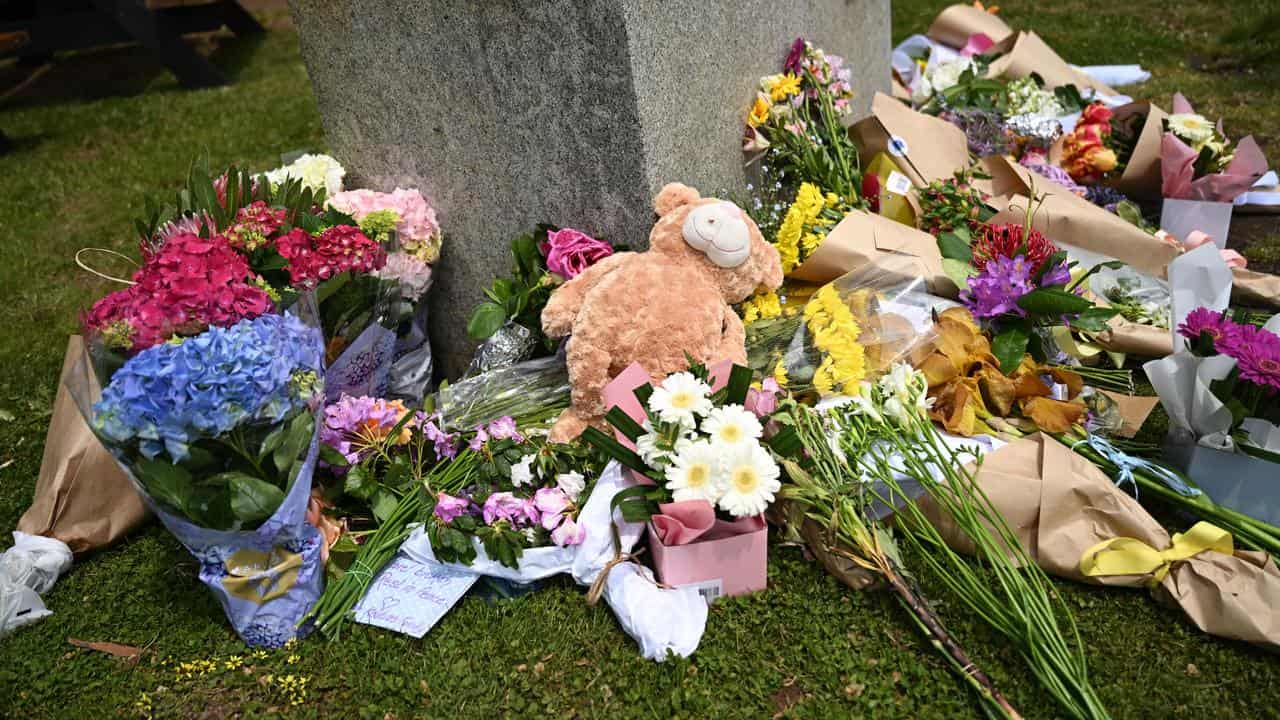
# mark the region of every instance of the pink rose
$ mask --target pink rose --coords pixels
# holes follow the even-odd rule
[[[547,240],[542,249],[546,256],[548,269],[566,279],[571,279],[600,260],[613,254],[613,247],[606,242],[594,238],[578,230],[567,228],[547,233]]]

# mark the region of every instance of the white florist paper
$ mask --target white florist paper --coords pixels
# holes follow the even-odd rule
[[[398,555],[379,574],[355,609],[355,620],[360,623],[380,627],[409,635],[421,639],[466,593],[477,580],[478,575],[434,562],[423,562]]]

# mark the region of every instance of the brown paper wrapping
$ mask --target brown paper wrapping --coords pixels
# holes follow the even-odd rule
[[[1050,89],[1074,83],[1081,91],[1090,88],[1109,96],[1119,95],[1115,90],[1071,66],[1034,32],[1019,32],[997,43],[995,50],[1004,53],[989,65],[987,77],[996,78],[1018,79],[1037,74],[1043,79],[1046,88]]]
[[[1107,330],[1091,336],[1091,341],[1109,351],[1155,358],[1164,357],[1174,352],[1171,331],[1130,321],[1118,315],[1111,319]]]
[[[1161,141],[1163,133],[1163,121],[1168,114],[1153,104],[1145,101],[1139,101],[1116,108],[1113,112],[1113,123],[1139,113],[1145,117],[1137,141],[1123,173],[1108,183],[1130,198],[1137,200],[1155,200],[1161,197],[1162,176],[1161,171]]]
[[[1101,390],[1101,392],[1114,402],[1123,422],[1121,428],[1114,433],[1123,438],[1132,438],[1138,433],[1153,409],[1159,402],[1159,398],[1154,396],[1138,396],[1123,394],[1111,391]]]
[[[970,161],[966,137],[963,131],[944,120],[917,112],[890,96],[877,92],[872,101],[872,115],[857,122],[850,130],[859,148],[860,157],[865,168],[880,151],[887,153],[916,187],[921,187],[933,181],[950,179],[956,172],[969,166]],[[897,138],[902,142],[890,145],[892,138]]]
[[[852,560],[833,551],[839,544],[834,546],[828,543],[828,537],[814,520],[806,517],[801,526],[800,534],[804,539],[810,551],[828,573],[850,588],[859,591],[869,589],[877,585],[881,579],[878,575],[862,567]]]
[[[902,280],[924,277],[932,293],[947,297],[956,297],[959,291],[943,271],[942,260],[935,238],[927,233],[868,212],[856,211],[847,216],[833,228],[815,251],[790,273],[789,277],[805,282],[826,284],[854,270],[872,266],[879,266],[890,272],[899,273],[909,270],[913,275]],[[913,259],[905,264],[903,258]]]
[[[1151,235],[1111,213],[1076,195],[1066,188],[1048,179],[1036,175],[1005,157],[988,157],[981,162],[990,176],[994,195],[992,202],[999,212],[990,222],[994,224],[1007,223],[1022,224],[1033,186],[1036,194],[1044,196],[1044,203],[1037,208],[1032,225],[1053,242],[1067,245],[1120,260],[1147,274],[1165,278],[1167,265],[1180,254],[1179,249]]]
[[[1280,308],[1280,276],[1272,275],[1239,268],[1233,270],[1232,298],[1240,303],[1253,306],[1262,306],[1272,308]]]
[[[29,534],[53,537],[66,543],[74,553],[80,554],[104,547],[121,538],[143,522],[148,514],[132,483],[89,429],[65,384],[85,351],[80,336],[71,336],[67,347],[32,505],[18,522],[18,529]],[[99,390],[96,386],[92,389],[96,397]]]
[[[984,457],[976,480],[1034,560],[1049,574],[1089,584],[1139,588],[1147,586],[1148,576],[1083,576],[1078,568],[1084,552],[1102,541],[1117,537],[1132,537],[1162,551],[1171,546],[1171,535],[1134,500],[1087,460],[1051,438],[1038,434],[1019,440]],[[1275,650],[1280,645],[1280,570],[1266,553],[1238,551],[1232,556],[1208,552],[1174,564],[1167,576],[1153,591],[1157,599],[1181,608],[1192,623],[1209,634],[1251,642]],[[948,543],[961,552],[972,552],[972,546],[950,519],[941,517],[936,505],[921,503]]]
[[[967,4],[957,4],[949,6],[940,12],[928,29],[926,35],[932,40],[956,48],[961,48],[966,45],[970,36],[979,33],[985,34],[995,43],[999,43],[1015,33],[1000,17],[981,9]]]

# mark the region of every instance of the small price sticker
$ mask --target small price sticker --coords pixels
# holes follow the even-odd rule
[[[904,175],[896,171],[891,171],[887,180],[886,186],[889,192],[900,195],[906,195],[910,192],[912,185],[911,181]]]
[[[705,602],[709,605],[723,595],[722,581],[719,578],[698,583],[689,584],[688,587],[694,587],[703,598]]]

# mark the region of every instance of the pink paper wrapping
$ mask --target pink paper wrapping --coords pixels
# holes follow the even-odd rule
[[[1194,165],[1199,154],[1172,133],[1164,133],[1161,145],[1162,195],[1167,198],[1229,203],[1252,186],[1267,170],[1267,160],[1252,136],[1246,136],[1236,146],[1234,157],[1225,170],[1199,178],[1194,178]],[[1178,92],[1173,99],[1173,114],[1194,113],[1188,101]]]
[[[727,521],[717,519],[712,505],[704,500],[660,504],[660,513],[651,517],[649,525],[654,566],[660,580],[667,585],[708,584],[720,588],[716,594],[736,595],[764,589],[767,575],[767,526],[763,515]],[[640,364],[633,363],[616,376],[601,392],[607,411],[618,406],[638,423],[647,417],[633,390],[654,380]],[[727,384],[733,362],[726,360],[709,367],[712,390],[719,390]],[[614,433],[620,442],[634,450],[634,444],[621,433]],[[653,484],[653,480],[629,470],[643,484]]]

